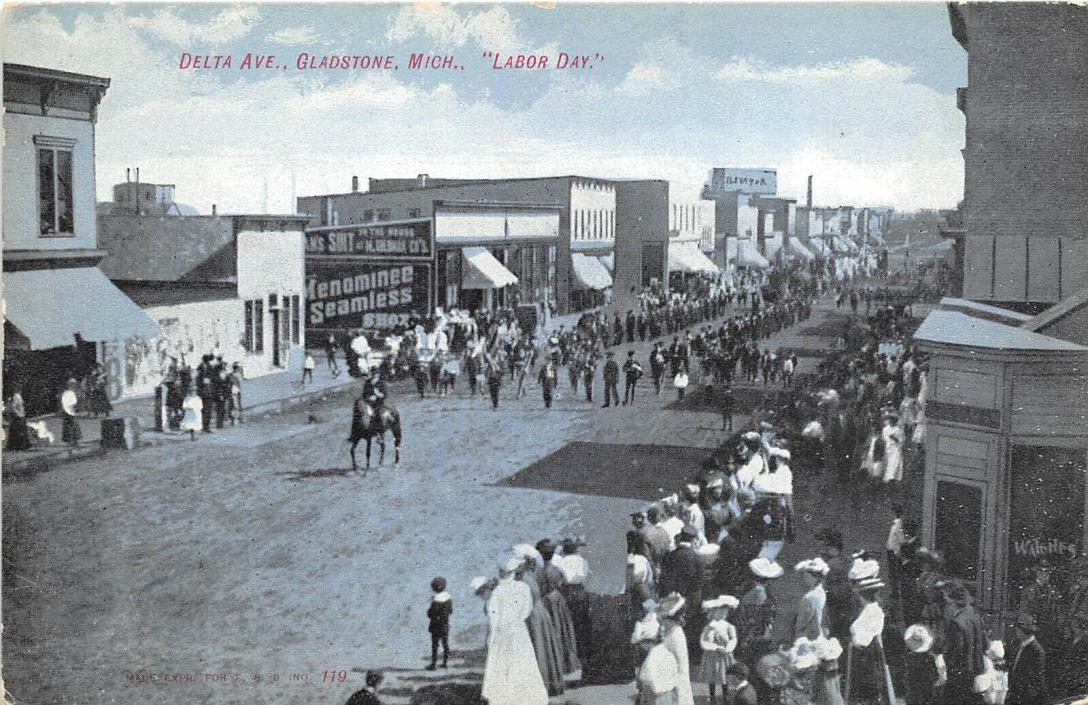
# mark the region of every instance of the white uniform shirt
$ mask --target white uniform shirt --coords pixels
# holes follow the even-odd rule
[[[66,390],[62,393],[60,403],[65,414],[72,415],[74,416],[76,412],[76,407],[78,399],[74,391],[70,390]]]

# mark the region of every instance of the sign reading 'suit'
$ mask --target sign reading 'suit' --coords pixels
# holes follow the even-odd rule
[[[430,313],[432,300],[434,245],[432,220],[428,218],[376,224],[313,228],[306,233],[307,334],[325,336],[330,332],[342,332],[359,328],[387,330],[399,325],[407,325],[412,315],[424,315]]]

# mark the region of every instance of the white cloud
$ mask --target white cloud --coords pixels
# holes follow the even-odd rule
[[[322,42],[322,36],[315,31],[312,27],[306,26],[301,26],[297,27],[291,27],[282,29],[267,36],[267,40],[273,43],[291,46],[299,45],[316,44]]]
[[[507,53],[523,52],[529,49],[526,42],[519,35],[517,23],[505,7],[499,6],[480,12],[469,12],[463,15],[451,5],[426,3],[417,3],[402,6],[393,19],[386,38],[395,42],[405,42],[420,36],[444,49],[460,48],[471,42],[481,49]]]
[[[864,57],[848,61],[809,65],[777,66],[765,62],[744,57],[734,57],[714,74],[716,78],[729,81],[761,81],[775,83],[808,81],[905,81],[911,78],[913,71],[910,67],[894,64],[889,64],[875,58]]]
[[[133,27],[151,34],[162,40],[187,48],[203,44],[215,46],[236,40],[248,34],[260,16],[255,5],[239,5],[225,9],[206,22],[193,22],[180,17],[171,10],[159,10],[148,16],[136,16],[129,18],[129,24]]]

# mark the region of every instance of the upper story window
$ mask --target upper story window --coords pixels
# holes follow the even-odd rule
[[[379,221],[387,221],[392,219],[391,213],[391,209],[378,209],[376,215],[376,219]]]
[[[33,139],[37,148],[38,194],[38,209],[41,237],[70,237],[74,235],[73,180],[73,148],[76,140],[62,138],[50,137],[38,135]]]

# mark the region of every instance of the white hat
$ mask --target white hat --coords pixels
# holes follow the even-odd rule
[[[488,578],[481,576],[477,576],[472,578],[470,582],[470,587],[474,593],[477,592],[488,583]]]
[[[879,577],[873,577],[864,579],[857,581],[856,586],[858,590],[863,591],[874,590],[886,587]]]
[[[743,434],[742,439],[749,441],[760,441],[763,439],[758,432],[750,431]]]
[[[689,492],[698,494],[700,490],[699,485],[690,483],[685,485],[685,489]]]
[[[739,606],[739,600],[733,596],[729,595],[721,595],[715,599],[704,600],[701,604],[703,610],[710,610],[718,608],[724,608],[732,610]]]
[[[989,646],[984,655],[991,659],[991,661],[1000,661],[1005,659],[1005,649],[1002,641],[998,640],[989,641]]]
[[[519,556],[525,559],[533,559],[539,567],[544,564],[543,558],[539,551],[533,546],[529,544],[518,544],[513,547],[513,549],[515,556]]]
[[[631,639],[631,644],[637,644],[644,641],[657,639],[660,634],[661,627],[655,615],[651,614],[635,623]]]
[[[665,617],[672,617],[679,613],[685,604],[685,599],[679,593],[673,592],[660,602],[658,608],[658,614]]]
[[[837,638],[826,638],[822,636],[817,639],[812,641],[813,650],[818,658],[822,661],[837,661],[841,655],[843,651],[841,644]]]
[[[524,557],[520,556],[513,556],[504,561],[500,561],[498,567],[500,571],[511,573],[517,571],[524,563]]]
[[[665,497],[660,500],[661,503],[667,505],[675,505],[679,503],[679,499],[678,495],[674,493]]]
[[[784,572],[783,568],[776,562],[761,556],[750,561],[748,565],[752,573],[759,577],[769,579],[774,579],[782,576]]]
[[[934,639],[928,628],[922,624],[914,624],[907,629],[904,635],[904,640],[908,648],[915,653],[921,653],[929,651],[934,641]]]
[[[784,459],[788,461],[791,457],[790,451],[784,448],[775,447],[771,447],[767,453],[771,456],[776,456]]]
[[[864,580],[877,577],[879,573],[879,563],[875,560],[864,560],[860,558],[855,558],[848,573],[849,579],[855,581]]]
[[[790,657],[790,664],[793,669],[797,671],[804,670],[816,666],[819,660],[815,652],[812,642],[804,636],[797,638],[789,653]]]
[[[801,572],[802,571],[822,576],[827,575],[830,569],[827,563],[821,557],[817,557],[799,562],[795,566],[795,571]]]

